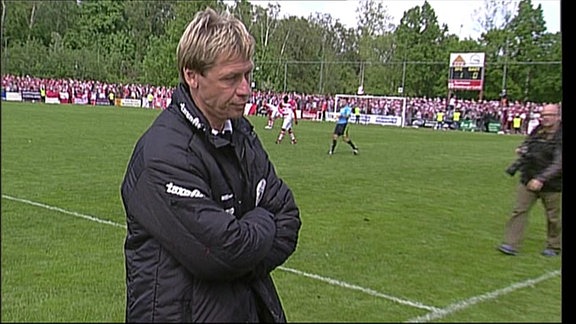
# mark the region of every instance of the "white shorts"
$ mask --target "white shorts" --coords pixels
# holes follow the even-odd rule
[[[293,125],[293,119],[285,119],[284,118],[283,123],[281,128],[287,130],[287,129],[291,129]]]

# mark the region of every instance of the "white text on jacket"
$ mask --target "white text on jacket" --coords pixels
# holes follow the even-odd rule
[[[166,192],[168,193],[177,195],[183,197],[199,198],[203,198],[205,196],[197,189],[191,190],[175,185],[171,182],[167,184],[166,185],[167,189]]]

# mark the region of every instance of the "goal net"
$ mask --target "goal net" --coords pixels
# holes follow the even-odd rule
[[[386,126],[393,126],[404,127],[406,119],[406,97],[388,96],[357,95],[343,94],[337,94],[335,97],[334,107],[333,111],[327,114],[327,119],[334,120],[335,115],[344,105],[349,104],[352,109],[353,114],[350,118],[350,123],[370,124],[376,124]],[[356,107],[360,107],[360,117],[357,122],[354,112]]]

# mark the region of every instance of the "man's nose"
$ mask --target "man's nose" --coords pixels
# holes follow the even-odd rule
[[[240,96],[248,96],[250,93],[251,88],[250,87],[250,78],[248,77],[243,77],[242,80],[241,84],[238,86],[237,90],[237,94]]]

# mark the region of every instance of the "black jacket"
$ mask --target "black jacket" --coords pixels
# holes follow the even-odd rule
[[[526,148],[526,152],[522,158],[521,176],[520,180],[525,186],[531,179],[535,178],[543,182],[542,192],[562,192],[562,125],[560,125],[556,132],[551,136],[547,135],[543,130],[540,124],[530,133],[521,145]]]
[[[301,225],[299,211],[290,189],[277,175],[251,124],[244,118],[232,121],[233,133],[231,139],[213,135],[207,121],[194,104],[185,85],[181,84],[174,92],[170,106],[161,113],[136,144],[121,187],[121,194],[127,218],[127,236],[125,242],[125,259],[127,283],[126,322],[285,322],[286,318],[270,274],[272,270],[284,263],[295,250]]]

